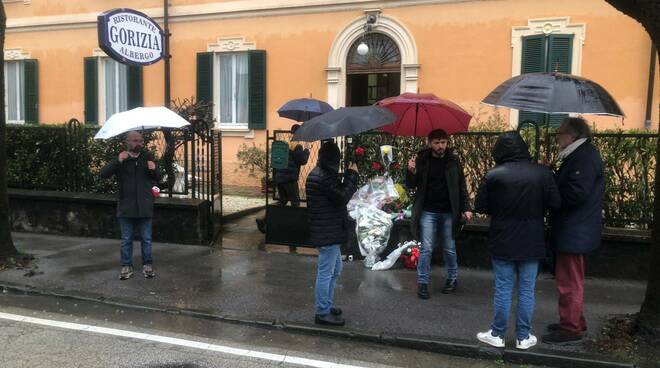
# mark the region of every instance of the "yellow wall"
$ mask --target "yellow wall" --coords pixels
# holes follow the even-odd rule
[[[527,25],[528,19],[570,16],[571,23],[586,23],[586,36],[582,56],[582,75],[599,83],[613,95],[627,115],[623,127],[620,119],[587,117],[596,122],[599,129],[618,127],[625,129],[642,128],[646,101],[651,39],[637,22],[617,11],[602,0],[503,0],[499,1],[473,1],[444,4],[388,7],[389,1],[380,1],[382,15],[393,18],[409,30],[417,45],[420,66],[418,84],[420,92],[430,92],[458,103],[469,111],[490,111],[478,102],[500,83],[512,76],[511,32],[513,27]],[[278,117],[276,111],[286,100],[301,97],[327,98],[326,68],[330,48],[335,37],[351,22],[364,14],[360,9],[326,12],[322,6],[316,13],[241,17],[225,19],[182,21],[172,18],[172,97],[186,98],[195,95],[195,55],[222,37],[241,36],[267,52],[267,120],[269,129],[288,128],[293,122]],[[83,57],[90,56],[97,45],[96,28],[31,32],[7,32],[6,48],[20,47],[39,60],[40,122],[62,122],[71,117],[83,118]],[[33,0],[31,4],[13,3],[5,5],[10,25],[24,17],[38,17],[54,15],[99,12],[116,7],[155,8],[162,6],[162,1],[148,0],[121,1],[113,0],[99,1]],[[256,186],[256,180],[234,173],[236,148],[243,142],[265,144],[265,131],[256,131],[256,138],[225,137],[223,141],[224,183]],[[163,62],[145,68],[144,93],[146,106],[161,105],[163,101]],[[652,126],[657,129],[660,100],[660,72],[656,72]],[[178,6],[219,2],[210,0],[175,0],[170,2],[174,14]]]

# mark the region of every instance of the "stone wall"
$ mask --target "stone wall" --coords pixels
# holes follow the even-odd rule
[[[89,237],[120,238],[119,226],[116,217],[116,201],[113,195],[85,193],[79,193],[9,189],[9,195],[11,224],[14,231],[21,231]],[[209,216],[209,202],[197,199],[175,198],[156,198],[153,222],[153,241],[187,244],[208,244],[211,239],[213,230]]]

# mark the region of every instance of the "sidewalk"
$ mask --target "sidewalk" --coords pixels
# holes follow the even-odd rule
[[[118,281],[119,241],[110,239],[78,238],[21,233],[13,233],[14,241],[21,250],[34,254],[37,258],[35,275],[27,277],[25,269],[0,272],[0,284],[20,289],[28,288],[41,293],[53,293],[120,304],[199,312],[231,320],[288,327],[293,330],[346,335],[379,342],[452,353],[459,351],[471,357],[492,356],[502,357],[502,353],[476,343],[475,334],[489,328],[492,312],[493,281],[490,271],[460,269],[459,288],[453,296],[439,293],[444,280],[441,268],[433,269],[430,287],[432,298],[424,301],[416,297],[416,276],[413,270],[372,271],[365,269],[361,262],[347,262],[336,292],[336,304],[344,310],[348,326],[337,329],[317,329],[313,323],[313,288],[315,276],[316,257],[259,251],[258,238],[243,226],[228,226],[226,246],[249,250],[216,249],[207,247],[156,243],[153,249],[156,279],[144,279],[139,271],[128,281]],[[590,334],[598,334],[606,315],[637,312],[642,301],[645,288],[643,283],[613,280],[589,279],[586,284],[585,309]],[[538,336],[544,334],[544,325],[557,321],[556,298],[553,281],[546,275],[540,275],[537,285],[536,310],[532,332]],[[587,356],[583,346],[564,348],[540,344],[525,356],[513,348],[513,327],[516,320],[512,317],[507,338],[508,354],[530,364],[580,366],[550,359],[541,363],[533,361],[540,356]],[[136,241],[134,264],[140,266],[139,246]],[[245,239],[246,244],[240,244],[239,239]],[[255,220],[247,218],[245,224]]]

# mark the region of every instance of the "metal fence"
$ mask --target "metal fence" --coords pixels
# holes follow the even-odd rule
[[[102,167],[116,156],[123,148],[120,139],[96,141],[93,138],[99,128],[86,126],[73,118],[63,125],[21,126],[7,126],[8,181],[9,187],[15,188],[53,190],[75,192],[110,193],[116,192],[116,183],[110,180],[100,179],[99,174]],[[161,196],[193,198],[209,200],[212,206],[211,210],[221,210],[222,171],[221,142],[221,133],[193,122],[190,129],[165,133],[158,131],[145,134],[146,147],[155,153],[158,166],[163,172],[163,181],[157,185],[161,188]]]
[[[604,217],[606,226],[621,227],[649,228],[653,220],[653,193],[656,164],[655,159],[655,152],[658,134],[632,134],[620,132],[606,132],[593,134],[593,143],[599,149],[605,165],[606,187],[604,206]],[[373,163],[380,162],[380,145],[389,144],[394,147],[394,160],[397,165],[389,170],[395,182],[404,182],[407,161],[426,145],[426,139],[415,137],[394,137],[388,134],[371,132],[345,138],[339,142],[344,154],[344,162],[357,161],[360,174],[360,182],[365,183],[369,178],[383,173],[382,169],[375,169]],[[479,184],[488,169],[494,166],[491,151],[500,132],[466,132],[453,135],[451,139],[451,146],[463,163],[469,195],[473,201]],[[558,153],[557,136],[556,132],[545,132],[539,141],[539,156],[554,159]],[[301,190],[301,201],[305,201],[304,185],[307,176],[316,165],[320,141],[306,144],[310,151],[309,163],[302,167],[299,183]],[[278,130],[268,135],[267,151],[274,140],[289,142],[292,134],[288,131]],[[535,129],[525,129],[520,132],[528,143],[533,154],[535,154],[537,137]],[[357,158],[355,152],[356,147],[363,147],[365,155]],[[272,200],[277,200],[279,196],[275,189],[271,194]],[[272,180],[272,170],[268,170],[268,177]]]

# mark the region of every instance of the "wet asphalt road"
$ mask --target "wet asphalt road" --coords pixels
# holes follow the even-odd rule
[[[516,367],[499,362],[450,357],[437,354],[311,335],[285,333],[281,331],[213,321],[167,313],[118,308],[98,303],[75,301],[52,297],[6,293],[0,294],[0,367],[9,368],[133,367],[140,368],[262,367],[302,367],[307,366],[330,367],[352,366],[357,367],[453,367],[462,368],[501,367]],[[70,322],[79,325],[117,329],[112,333],[121,334],[130,331],[148,335],[150,339],[111,335],[94,331],[73,330],[55,326],[7,320],[12,315],[31,317],[50,324],[54,321]],[[249,350],[251,356],[227,353],[228,348]],[[284,358],[301,364],[282,362]],[[222,351],[211,351],[209,347]],[[200,345],[193,347],[180,345]]]

